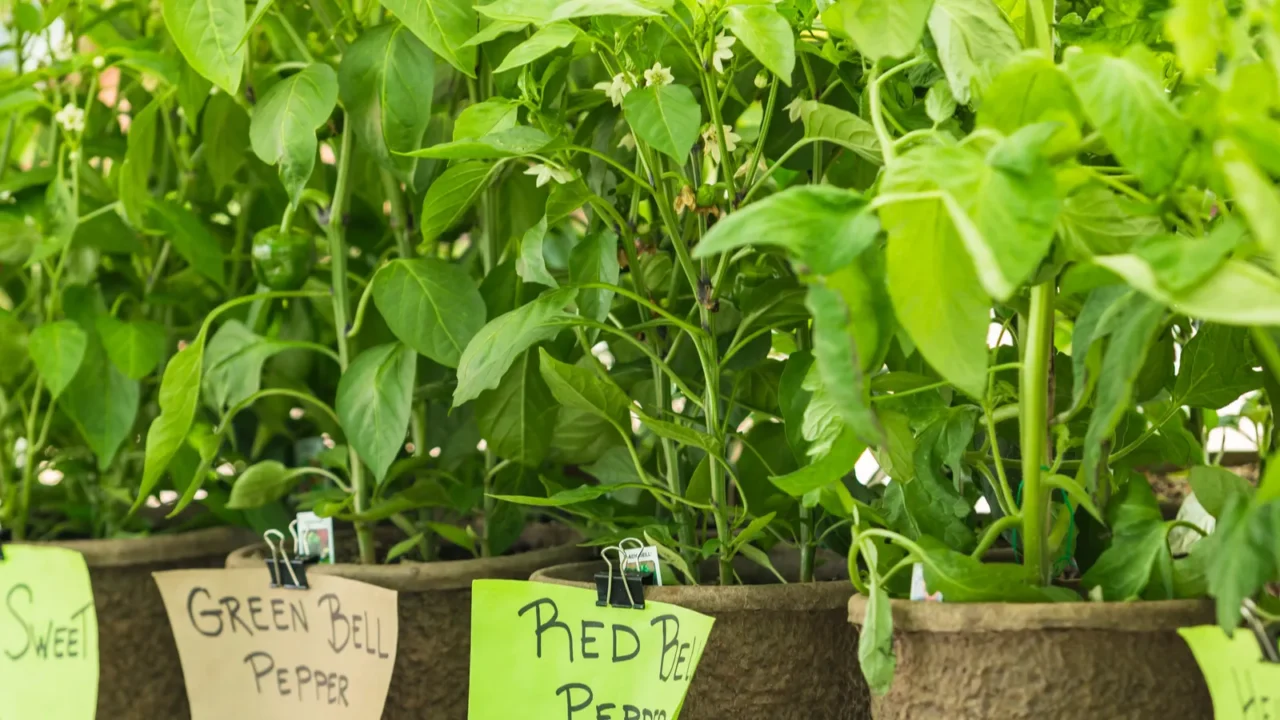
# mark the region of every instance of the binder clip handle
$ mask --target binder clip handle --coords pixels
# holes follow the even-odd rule
[[[653,586],[657,584],[654,570],[646,569],[642,566],[639,551],[632,562],[636,574],[640,575],[642,584],[648,586]],[[624,564],[623,569],[625,572],[626,566],[625,562],[627,551],[633,548],[642,552],[646,546],[639,538],[627,537],[620,540],[618,547],[623,551]]]
[[[4,551],[4,544],[12,541],[12,532],[9,530],[4,528],[2,522],[0,522],[0,561],[5,560]],[[0,506],[3,506],[3,501],[0,499]]]
[[[263,537],[271,553],[271,559],[265,561],[270,574],[270,587],[275,588],[298,589],[309,589],[305,572],[305,565],[299,558],[289,559],[284,543],[284,534],[277,529],[270,529],[265,532]]]
[[[601,556],[607,566],[607,572],[595,574],[594,578],[597,591],[597,606],[633,609],[644,609],[645,605],[643,579],[640,573],[627,573],[625,554],[620,546],[610,546],[602,549]],[[611,550],[617,555],[619,562],[618,574],[614,572],[614,563],[608,558]]]

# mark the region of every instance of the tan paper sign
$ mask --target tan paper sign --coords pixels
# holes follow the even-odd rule
[[[310,590],[270,588],[266,566],[261,569],[209,570],[182,570],[153,573],[163,597],[182,663],[193,720],[297,720],[377,720],[381,717],[391,679],[398,644],[397,592],[347,579],[318,573],[309,573]]]

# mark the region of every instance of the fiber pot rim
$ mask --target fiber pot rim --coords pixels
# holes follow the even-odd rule
[[[1107,630],[1119,632],[1154,632],[1171,630],[1181,627],[1214,623],[1214,604],[1208,599],[1122,602],[1035,603],[941,603],[892,599],[890,603],[895,632],[926,632],[949,633],[1033,631],[1058,629],[1085,630]],[[855,593],[848,601],[849,622],[861,628],[865,615],[867,597]]]
[[[54,541],[42,541],[31,544],[69,549],[82,554],[89,568],[106,568],[177,562],[226,553],[242,545],[254,535],[240,527],[223,526],[172,534],[160,534],[135,538]]]
[[[534,569],[580,558],[583,552],[574,541],[512,555],[421,563],[400,563],[389,565],[364,565],[352,563],[319,564],[308,567],[307,573],[332,575],[402,592],[416,592],[468,588],[475,579],[526,579]],[[226,559],[227,569],[248,568],[263,568],[266,547],[260,542],[233,550]]]
[[[807,583],[722,586],[716,585],[645,587],[645,599],[668,603],[696,611],[711,614],[729,611],[777,610],[796,611],[829,610],[843,608],[855,591],[848,579]],[[595,583],[577,579],[605,569],[604,563],[596,561],[561,564],[542,568],[531,574],[530,581],[593,589]]]

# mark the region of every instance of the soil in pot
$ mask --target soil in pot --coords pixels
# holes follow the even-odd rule
[[[181,665],[163,601],[151,572],[187,568],[215,568],[222,565],[228,553],[251,539],[253,534],[238,528],[214,528],[179,534],[115,540],[82,540],[47,543],[79,552],[85,557],[91,579],[99,630],[100,670],[97,715],[98,719],[153,718],[180,720],[190,717]]]
[[[645,599],[679,605],[717,618],[680,714],[680,720],[858,720],[869,717],[868,692],[857,662],[857,635],[845,620],[847,603],[853,592],[842,558],[827,556],[816,572],[817,583],[779,585],[770,573],[753,564],[742,561],[735,566],[745,586],[671,586],[646,588]],[[606,568],[598,561],[551,567],[533,574],[532,580],[594,589],[593,574]],[[771,558],[779,571],[792,580],[798,575],[794,552]],[[705,571],[711,577],[715,569],[708,567]]]
[[[399,626],[398,651],[382,720],[466,720],[469,682],[471,582],[478,579],[524,579],[541,567],[580,560],[591,553],[576,546],[573,531],[556,525],[530,524],[507,556],[479,559],[450,559],[429,563],[402,563],[387,565],[362,565],[346,562],[308,567],[308,574],[330,574],[398,591]],[[262,568],[265,548],[260,544],[241,548],[225,559],[227,568]],[[354,537],[338,536],[337,559],[355,560]],[[379,557],[398,538],[380,538]],[[462,557],[462,553],[442,548],[443,558]]]
[[[1094,720],[1098,718],[1133,720],[1208,720],[1213,717],[1212,704],[1203,677],[1187,645],[1176,633],[1177,628],[1214,623],[1213,605],[1206,601],[1033,604],[954,604],[892,600],[897,671],[889,693],[871,699],[874,720],[919,720],[930,717],[951,720],[1042,720]],[[857,594],[849,600],[849,621],[861,627],[867,599]]]

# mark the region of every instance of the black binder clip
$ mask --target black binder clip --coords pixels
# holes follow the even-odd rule
[[[0,561],[5,560],[4,551],[4,544],[12,541],[12,534],[10,530],[4,529],[0,524]]]
[[[594,577],[597,591],[597,606],[604,607],[609,606],[630,609],[644,609],[645,605],[643,577],[639,572],[627,572],[625,554],[620,546],[610,546],[603,549],[601,555],[608,567],[608,571],[604,573],[596,573]],[[619,572],[615,575],[613,563],[609,559],[608,555],[611,550],[616,552],[619,560]]]
[[[657,585],[655,569],[646,569],[637,558],[634,562],[634,572],[641,576],[642,584],[646,586],[653,586]],[[642,550],[646,547],[638,538],[627,537],[622,539],[618,546],[622,552],[622,556],[624,560],[624,571],[626,566],[626,558],[629,547],[628,543],[633,543],[635,548]]]
[[[270,587],[274,588],[297,589],[309,589],[306,576],[306,562],[299,558],[289,559],[284,543],[284,534],[274,528],[265,532],[263,536],[271,552],[271,559],[265,560],[271,578]]]
[[[1252,599],[1246,597],[1241,610],[1243,618],[1255,636],[1261,647],[1264,661],[1271,663],[1280,663],[1280,626],[1274,626],[1268,627],[1258,610],[1257,606]]]

